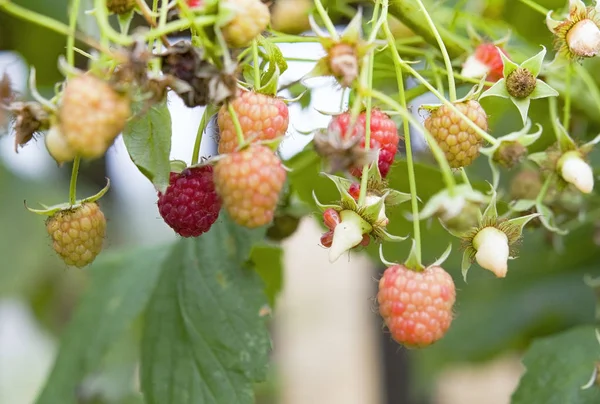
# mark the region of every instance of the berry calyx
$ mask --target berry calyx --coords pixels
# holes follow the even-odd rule
[[[370,131],[370,149],[379,150],[378,166],[382,177],[386,177],[394,160],[400,138],[398,134],[395,122],[380,110],[374,109],[371,112]],[[351,115],[348,111],[334,117],[330,123],[328,128],[329,132],[338,132],[343,139],[349,139],[355,137],[360,137],[361,141],[361,147],[364,148],[365,144],[366,116],[365,111],[358,115],[356,122],[352,130],[350,129]],[[350,173],[359,179],[362,174],[362,167],[353,167]]]
[[[46,225],[47,230],[53,241],[53,248],[66,264],[81,268],[93,262],[102,249],[106,228],[106,220],[97,203],[93,202],[88,202],[73,208],[61,210],[55,213],[47,220]]]
[[[289,114],[288,107],[282,99],[250,91],[244,91],[230,103],[237,116],[246,142],[251,143],[276,139],[285,135],[289,124]],[[220,110],[218,116],[218,123],[220,131],[219,152],[221,154],[234,152],[238,148],[239,144],[233,120],[225,104]]]
[[[267,28],[270,20],[270,13],[267,6],[259,0],[226,0],[220,4],[230,9],[234,14],[233,18],[222,29],[223,35],[228,45],[232,47],[237,48],[246,46],[263,31]]]
[[[118,14],[120,15],[125,14],[131,11],[135,8],[136,4],[136,0],[107,0],[106,3],[107,9],[112,13]]]
[[[231,217],[237,224],[250,228],[260,227],[271,222],[279,199],[279,195],[286,178],[286,172],[279,159],[272,150],[265,146],[259,145],[253,145],[238,152],[227,154],[217,162],[214,171],[214,179],[217,192],[223,200],[223,205]]]
[[[429,117],[425,120],[424,124],[426,128],[436,140],[444,153],[451,168],[458,168],[468,166],[477,158],[482,141],[481,137],[463,119],[446,105],[442,105],[432,111]],[[487,132],[488,126],[487,115],[485,111],[477,101],[472,100],[462,102],[458,102],[454,104],[457,109],[483,130]]]
[[[379,283],[379,289],[377,297],[379,305],[379,311],[394,340],[407,347],[426,347],[441,339],[447,331],[453,319],[453,307],[456,295],[454,282],[452,278],[442,267],[436,266],[429,267],[420,272],[413,271],[402,265],[393,265],[386,269]]]
[[[129,97],[120,94],[107,83],[89,74],[85,74],[74,77],[67,82],[61,101],[58,114],[61,131],[69,146],[74,152],[82,157],[91,159],[101,157],[123,129],[131,113]]]
[[[208,231],[217,219],[221,206],[221,200],[216,191],[213,180],[213,166],[202,166],[185,169],[182,173],[171,172],[170,177],[170,183],[165,193],[158,193],[158,209],[165,222],[178,234],[183,237],[196,237]]]

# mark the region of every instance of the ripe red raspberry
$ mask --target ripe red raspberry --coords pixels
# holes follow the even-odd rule
[[[374,150],[379,149],[379,158],[378,163],[382,178],[387,175],[394,160],[398,145],[399,139],[396,124],[384,113],[375,109],[371,111],[371,119],[370,126],[371,130],[370,141],[370,148]],[[350,112],[345,113],[335,116],[330,123],[328,128],[330,132],[338,132],[344,138],[359,136],[362,138],[361,145],[365,146],[366,113],[362,112],[358,117],[352,133],[348,132],[351,119]],[[351,170],[351,174],[360,179],[362,172],[362,167],[356,167]]]
[[[330,230],[329,232],[323,233],[320,239],[321,244],[325,247],[329,249],[332,245],[333,241],[333,230]]]
[[[481,145],[482,139],[459,115],[455,113],[445,105],[433,110],[424,123],[426,128],[436,140],[441,148],[444,152],[449,164],[451,168],[458,168],[467,166],[471,164],[479,154],[479,149]],[[464,102],[456,103],[453,105],[484,131],[488,129],[487,115],[485,111],[477,101],[469,100]]]
[[[360,184],[356,183],[354,183],[349,187],[348,192],[354,199],[358,201],[360,194]]]
[[[107,0],[106,4],[108,9],[111,13],[120,14],[125,14],[133,10],[136,5],[136,0]]]
[[[286,178],[286,172],[279,159],[272,150],[265,146],[259,145],[253,145],[241,151],[227,154],[217,162],[214,173],[214,179],[217,191],[221,197],[225,208],[231,217],[238,224],[250,228],[260,227],[271,222],[279,199],[279,195]]]
[[[158,204],[159,212],[167,224],[177,233],[183,237],[196,237],[209,230],[218,217],[221,206],[221,200],[216,192],[213,180],[213,166],[202,166],[186,169],[180,173],[172,172],[170,176],[170,184],[164,194],[159,193]]]
[[[430,345],[443,337],[451,324],[453,317],[452,309],[455,301],[455,287],[453,279],[443,268],[436,266],[430,267],[421,272],[413,271],[402,265],[395,265],[386,269],[379,283],[378,301],[379,305],[379,311],[391,333],[393,339],[399,343],[408,347],[424,347]]]
[[[131,113],[129,98],[118,93],[107,83],[89,74],[73,77],[68,81],[64,91],[59,109],[59,119],[61,131],[71,149],[82,157],[91,159],[101,157],[123,129]]]
[[[227,0],[220,3],[233,11],[234,15],[233,19],[226,24],[222,29],[223,35],[228,45],[235,48],[247,46],[251,41],[267,28],[270,20],[270,15],[269,8],[260,0]]]
[[[68,210],[62,210],[56,213],[47,220],[46,225],[47,230],[53,241],[53,248],[64,261],[68,265],[72,265],[81,268],[91,263],[101,251],[106,229],[106,221],[104,216],[97,203],[93,202],[89,202]]]
[[[289,123],[289,114],[287,105],[279,98],[274,97],[254,92],[247,91],[242,93],[235,99],[231,103],[239,121],[245,140],[250,142],[276,139],[283,136],[287,131]],[[234,152],[239,145],[235,129],[231,115],[229,114],[227,106],[221,106],[218,116],[218,124],[220,129],[219,152],[221,154]]]

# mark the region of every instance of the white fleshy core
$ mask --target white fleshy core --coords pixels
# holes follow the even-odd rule
[[[329,250],[329,260],[332,264],[342,255],[347,251],[358,245],[363,240],[363,234],[367,233],[370,229],[370,225],[356,213],[348,210],[341,211],[341,222],[335,226],[333,234],[332,244]]]
[[[571,51],[576,55],[582,57],[595,57],[600,51],[600,29],[593,20],[585,19],[576,23],[568,32],[566,38],[567,43]]]
[[[490,67],[478,59],[474,55],[470,55],[467,59],[463,65],[461,73],[462,76],[470,78],[481,78],[487,75],[490,71]]]
[[[592,169],[578,154],[566,154],[561,160],[559,164],[561,177],[567,182],[572,184],[583,193],[590,194],[594,187],[594,177]]]
[[[381,208],[379,212],[377,221],[380,225],[385,226],[389,223],[389,220],[386,215],[385,208],[385,204],[382,204]],[[365,205],[367,206],[371,206],[377,204],[381,199],[381,197],[373,195],[367,195],[365,199]]]
[[[477,252],[475,258],[478,264],[483,268],[491,271],[498,277],[502,278],[506,276],[507,270],[507,263],[509,256],[509,250],[508,239],[505,233],[494,227],[485,227],[477,233],[473,240],[473,244]]]

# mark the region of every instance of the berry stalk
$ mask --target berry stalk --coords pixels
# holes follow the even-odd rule
[[[416,0],[423,13],[432,32],[437,42],[441,52],[448,75],[448,87],[450,101],[453,102],[457,100],[456,93],[456,88],[451,60],[443,40],[441,37],[439,32],[421,0]]]
[[[420,222],[418,204],[418,196],[416,184],[416,179],[413,160],[412,144],[409,121],[403,118],[403,127],[405,144],[409,184],[411,196],[411,205],[413,228],[413,238],[415,241],[415,254],[419,264],[421,263],[421,241]],[[397,83],[399,94],[400,105],[403,109],[407,109],[407,103],[404,83],[402,73],[402,68],[395,57],[393,59],[396,72]],[[396,54],[397,50],[394,44],[394,39],[389,27],[387,20],[383,23],[383,29],[391,52]],[[384,10],[387,9],[388,0],[384,0],[383,3]]]
[[[80,156],[76,156],[73,162],[72,172],[71,176],[69,192],[69,201],[70,205],[75,205],[76,203],[76,187],[80,162]]]
[[[256,89],[260,88],[261,84],[261,74],[259,60],[259,56],[258,43],[256,39],[255,38],[252,42],[253,63],[254,79],[254,88]]]
[[[365,144],[364,148],[368,151],[370,148],[371,126],[372,100],[372,96],[368,95],[366,97],[365,126]],[[362,169],[361,184],[358,202],[358,206],[364,206],[367,193],[369,164],[365,164]],[[363,70],[366,71],[366,87],[371,90],[372,88],[374,54],[372,51],[366,58],[366,62],[363,66]],[[365,74],[361,74],[361,80],[363,75]],[[372,163],[377,165],[377,162]]]
[[[541,204],[546,196],[547,192],[549,189],[551,183],[554,178],[554,174],[550,174],[546,179],[537,197],[536,198],[536,204]]]
[[[324,8],[322,4],[321,0],[315,0],[314,3],[318,13],[321,18],[323,23],[327,29],[331,37],[335,41],[339,41],[339,36],[337,32],[333,23],[329,17],[327,12]]]
[[[568,63],[565,75],[565,92],[564,96],[563,119],[563,126],[568,132],[569,128],[571,111],[571,78],[573,70],[572,63]]]
[[[210,106],[206,106],[203,113],[199,126],[196,137],[194,145],[192,159],[191,164],[196,165],[199,160],[199,155],[202,137],[207,124],[207,117]]]
[[[238,117],[236,112],[231,103],[227,104],[228,111],[231,116],[234,126],[239,146],[242,146],[244,143],[244,136]]]
[[[66,56],[69,66],[73,67],[75,63],[75,33],[76,29],[77,21],[80,5],[80,0],[71,0],[69,12],[69,30],[70,32],[67,38]]]

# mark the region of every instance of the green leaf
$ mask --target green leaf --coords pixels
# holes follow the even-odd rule
[[[582,326],[565,332],[535,341],[526,353],[523,359],[523,363],[527,369],[512,397],[511,404],[591,404],[600,402],[600,389],[595,387],[585,390],[580,389],[589,379],[593,371],[595,362],[600,359],[600,348],[592,326]]]
[[[170,249],[164,247],[158,248],[154,247],[123,253],[103,255],[90,269],[91,275],[90,285],[75,313],[61,341],[61,347],[53,369],[36,404],[77,404],[76,389],[87,374],[97,370],[105,354],[111,346],[144,309],[152,293],[161,272],[162,264]]]
[[[265,285],[264,289],[271,307],[275,306],[277,296],[282,289],[283,279],[283,250],[279,245],[265,244],[255,245],[252,250],[250,258],[255,270],[261,277]]]
[[[169,184],[170,167],[171,133],[172,131],[170,114],[165,101],[148,109],[143,115],[134,117],[128,124],[123,133],[123,137],[125,144],[132,159],[139,169],[155,186],[158,191],[164,192]]]
[[[264,236],[264,229],[253,231],[236,226],[223,214],[209,232],[196,239],[183,239],[176,244],[165,264],[164,271],[148,307],[142,345],[141,370],[141,384],[147,404],[171,404],[192,403],[215,404],[254,404],[253,384],[266,378],[270,341],[262,311],[267,303],[260,278],[256,272],[244,267],[253,245]]]

